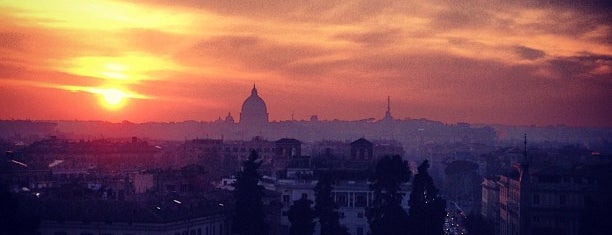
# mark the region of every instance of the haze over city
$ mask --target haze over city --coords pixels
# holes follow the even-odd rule
[[[521,1],[489,0],[311,0],[95,0],[0,0],[0,234],[75,235],[112,234],[189,235],[574,235],[608,234],[612,229],[612,55],[612,2],[600,0],[543,0]]]
[[[459,122],[522,125],[555,125],[612,127],[612,60],[610,4],[604,1],[536,1],[529,3],[513,3],[505,1],[307,1],[105,1],[0,1],[0,119],[71,120],[92,120],[146,122],[153,121],[214,120],[230,112],[237,116],[242,102],[254,83],[267,103],[270,120],[307,119],[313,114],[324,120],[355,120],[379,116],[385,111],[387,96],[391,96],[395,118],[424,118],[450,123]]]

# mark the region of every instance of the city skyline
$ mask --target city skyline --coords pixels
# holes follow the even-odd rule
[[[356,120],[370,118],[382,119],[390,96],[393,115],[396,119],[423,118],[450,123],[460,122],[521,125],[555,125],[612,127],[612,47],[609,40],[612,30],[609,19],[610,4],[601,1],[512,3],[501,1],[477,1],[466,3],[439,1],[415,1],[410,3],[371,1],[322,1],[318,2],[284,1],[209,2],[203,1],[129,1],[107,0],[91,3],[59,0],[46,2],[30,1],[0,1],[0,49],[2,57],[0,64],[0,119],[133,121],[138,122],[197,120],[211,121],[230,112],[237,121],[241,106],[254,83],[267,105],[270,120],[302,120],[316,114],[321,120]]]

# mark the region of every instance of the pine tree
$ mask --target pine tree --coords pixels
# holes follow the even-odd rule
[[[233,227],[235,233],[243,235],[260,235],[267,234],[267,226],[264,221],[265,214],[263,208],[262,198],[264,194],[264,188],[258,184],[261,176],[257,171],[261,164],[261,162],[257,160],[259,155],[254,151],[252,151],[247,161],[243,162],[243,167],[242,171],[238,173],[237,179],[235,183],[235,190],[234,194],[235,200],[235,211]]]
[[[320,229],[320,235],[348,235],[347,228],[343,226],[339,223],[340,218],[337,210],[338,208],[334,201],[332,193],[332,184],[333,180],[331,174],[327,173],[324,173],[320,175],[317,185],[314,187],[316,199],[315,197],[315,213],[319,219]]]
[[[401,185],[409,181],[411,173],[407,167],[406,162],[402,160],[400,156],[396,155],[394,157],[386,156],[378,161],[370,187],[374,192],[374,199],[367,212],[368,221],[370,225],[371,235],[380,235],[407,234],[408,230],[408,216],[404,209],[400,206],[403,196],[400,191]]]
[[[314,229],[315,221],[314,223],[315,213],[311,206],[313,202],[306,197],[306,195],[303,195],[302,198],[294,202],[294,203],[290,208],[288,212],[288,218],[291,224],[289,232],[290,235],[313,235]]]
[[[416,174],[413,180],[413,189],[411,193],[409,202],[410,208],[410,218],[412,225],[412,234],[435,235],[439,235],[443,234],[443,225],[446,213],[446,201],[438,196],[438,191],[434,185],[432,178],[428,173],[429,164],[426,159],[418,168],[418,174]]]
[[[20,204],[23,203],[8,190],[8,186],[4,184],[0,184],[0,234],[13,234],[17,235],[26,234],[36,234],[37,230],[40,225],[40,218],[33,216],[22,208]]]

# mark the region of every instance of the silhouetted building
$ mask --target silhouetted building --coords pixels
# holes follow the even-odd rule
[[[548,234],[577,235],[581,229],[582,218],[587,212],[587,202],[594,202],[598,205],[603,205],[604,199],[612,197],[609,189],[604,183],[609,175],[609,165],[604,167],[584,165],[566,166],[531,166],[525,157],[520,164],[514,164],[514,171],[499,176],[499,179],[486,179],[482,186],[483,194],[482,214],[491,222],[499,221],[495,228],[502,235],[525,235]],[[499,208],[495,208],[496,201],[494,197],[497,193],[499,197]],[[494,214],[497,209],[499,213],[499,217]]]
[[[363,160],[367,161],[373,159],[373,143],[363,138],[361,138],[351,143],[351,160]]]
[[[387,104],[387,109],[385,115],[381,121],[385,122],[389,122],[394,120],[394,118],[392,117],[390,105],[390,97],[388,97]]]
[[[494,234],[499,234],[499,227],[500,207],[499,184],[498,186],[499,177],[492,178],[484,178],[482,185],[482,202],[481,213],[482,217],[486,219],[487,222],[493,226]]]
[[[231,113],[227,113],[229,114],[225,117],[225,120],[224,120],[226,124],[234,124],[235,122],[233,116],[232,117]]]
[[[374,199],[374,193],[370,188],[370,183],[367,179],[369,172],[365,171],[334,171],[337,176],[333,186],[332,194],[340,215],[340,223],[348,229],[349,234],[354,235],[364,235],[368,234],[369,226],[365,212],[367,207],[371,206]],[[293,203],[304,195],[311,200],[316,200],[314,189],[318,181],[315,176],[316,172],[311,169],[301,168],[287,168],[287,177],[279,178],[275,184],[276,191],[280,193],[282,208],[280,224],[281,224],[281,234],[288,234],[290,223],[288,219],[288,211]],[[404,195],[401,202],[401,206],[407,212],[409,207],[408,203],[409,199],[411,184],[407,183],[401,185],[400,192]],[[316,222],[314,234],[320,234],[320,224]]]
[[[38,233],[42,235],[77,234],[142,234],[175,235],[201,235],[210,234],[221,235],[230,234],[231,228],[231,206],[226,203],[196,199],[176,198],[165,198],[156,200],[138,201],[119,201],[81,198],[69,200],[63,199],[52,199],[40,197],[42,198],[23,199],[24,209],[41,219],[41,223]]]
[[[273,160],[273,166],[276,171],[285,169],[289,164],[291,162],[297,163],[299,165],[306,165],[310,162],[308,157],[304,158],[301,153],[301,144],[302,144],[299,140],[295,139],[286,138],[282,138],[275,142],[276,147],[275,148],[275,156]]]
[[[240,115],[240,124],[247,127],[251,126],[260,127],[266,125],[268,122],[268,114],[266,105],[264,101],[258,94],[256,87],[254,85],[250,95],[243,103]]]
[[[366,169],[372,166],[380,158],[387,155],[391,156],[395,155],[404,156],[405,152],[402,146],[399,142],[391,140],[376,140],[372,142],[364,138],[360,138],[352,142],[330,141],[329,140],[316,142],[310,145],[312,149],[312,167],[317,168],[337,168]]]

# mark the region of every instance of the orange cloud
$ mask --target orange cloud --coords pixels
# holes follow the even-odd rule
[[[135,101],[130,110],[124,110],[125,119],[145,120],[196,119],[211,120],[230,111],[236,113],[251,84],[257,83],[268,102],[272,119],[286,119],[291,110],[300,110],[304,119],[313,113],[325,118],[361,119],[365,116],[380,116],[385,96],[391,95],[399,106],[394,109],[397,117],[424,117],[446,121],[456,121],[555,124],[568,114],[567,121],[578,125],[612,125],[611,111],[600,100],[610,100],[612,48],[609,42],[612,27],[607,20],[610,8],[588,0],[578,4],[544,1],[519,2],[495,1],[280,1],[203,1],[197,0],[169,1],[132,1],[108,0],[89,2],[59,0],[41,1],[0,1],[0,83],[10,90],[22,89],[17,87],[43,88],[99,95],[107,88],[119,89]],[[145,117],[142,107],[155,107],[154,101],[181,107],[173,116],[169,110]],[[363,110],[337,111],[351,102],[360,103]],[[519,117],[530,110],[536,110],[531,116],[514,119],[505,117]],[[578,117],[576,113],[564,110],[583,110],[584,117]],[[5,99],[17,99],[18,94]]]

